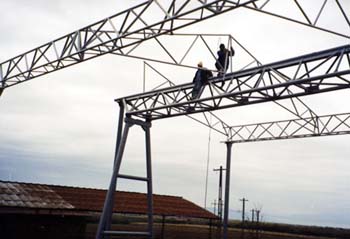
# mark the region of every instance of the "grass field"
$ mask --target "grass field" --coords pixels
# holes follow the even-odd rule
[[[165,224],[163,239],[220,239],[220,234],[219,232],[214,226],[210,232],[209,226],[204,225],[182,224]],[[287,233],[265,232],[257,232],[253,230],[244,230],[244,232],[240,229],[234,229],[230,228],[229,233],[229,238],[240,239],[317,239],[328,239],[331,237],[309,236],[298,235]],[[113,230],[134,231],[143,231],[147,228],[145,223],[131,223],[129,224],[113,225]],[[88,239],[93,239],[97,228],[96,224],[89,224],[87,228],[86,237]],[[162,239],[161,227],[161,223],[154,223],[154,239]],[[127,237],[123,236],[122,238],[136,238],[134,237]]]

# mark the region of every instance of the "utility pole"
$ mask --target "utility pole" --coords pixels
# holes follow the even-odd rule
[[[254,220],[255,210],[253,209],[250,211],[252,212],[252,216],[251,221],[254,222]]]
[[[249,202],[248,201],[247,199],[243,197],[243,198],[239,200],[242,201],[242,225],[245,221],[245,202]]]
[[[218,207],[218,215],[221,221],[222,219],[223,206],[222,193],[222,183],[223,171],[227,169],[224,169],[221,165],[220,168],[216,169],[213,169],[213,171],[219,171],[219,184],[218,201],[217,205]]]
[[[256,214],[256,238],[260,238],[260,230],[259,226],[260,218],[260,210],[257,209],[255,210]]]
[[[256,210],[256,215],[257,221],[256,219],[257,223],[258,224],[260,220],[260,210]]]

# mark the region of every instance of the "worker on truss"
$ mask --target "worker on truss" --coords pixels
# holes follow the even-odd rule
[[[231,46],[231,50],[226,49],[225,45],[224,44],[220,44],[219,48],[220,48],[218,52],[217,51],[218,58],[216,61],[215,66],[218,71],[218,75],[216,76],[220,77],[223,76],[226,72],[229,66],[229,58],[234,56],[235,52],[233,48]]]
[[[203,64],[201,61],[197,64],[198,68],[197,71],[193,79],[194,86],[192,92],[192,99],[200,98],[199,97],[200,95],[203,90],[203,86],[208,83],[208,79],[213,76],[212,72],[204,67],[203,68]]]

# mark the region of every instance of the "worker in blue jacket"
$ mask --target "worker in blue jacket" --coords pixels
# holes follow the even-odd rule
[[[230,57],[234,56],[235,52],[233,48],[231,46],[231,50],[226,49],[225,45],[224,44],[220,44],[219,48],[220,48],[218,52],[217,51],[218,58],[216,61],[215,66],[218,71],[218,77],[223,76],[226,72],[229,66],[229,57],[232,56]]]
[[[203,67],[203,63],[201,62],[200,61],[197,65],[198,67],[197,71],[193,79],[194,86],[192,92],[192,99],[194,99],[199,98],[204,86],[208,83],[208,79],[213,76],[212,72],[209,70]]]

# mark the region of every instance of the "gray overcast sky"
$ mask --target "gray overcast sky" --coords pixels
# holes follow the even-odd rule
[[[7,180],[102,188],[108,187],[113,158],[118,109],[113,99],[142,91],[143,61],[108,55],[42,77],[6,90],[0,99],[0,180]],[[246,208],[261,207],[265,221],[350,227],[350,185],[349,136],[341,136],[233,145],[233,153],[231,191],[231,201],[232,214],[237,218],[241,205],[238,199],[244,197],[250,199]],[[0,5],[2,12],[0,19],[0,62],[134,5],[140,1],[117,1],[77,0],[73,1],[63,0],[52,1],[36,0],[1,0]],[[203,206],[208,139],[208,129],[185,117],[160,121],[154,121],[152,129],[152,150],[154,174],[154,191],[159,194],[180,195]],[[239,9],[179,31],[187,33],[220,33],[231,34],[261,61],[266,63],[350,43],[346,39],[248,10]],[[218,113],[234,124],[293,118],[275,105],[270,103],[228,110]],[[348,112],[349,91],[340,91],[309,97],[303,97],[304,101],[320,114]],[[128,141],[122,172],[142,175],[144,171],[144,144],[141,130],[133,127]],[[225,139],[221,136],[213,133],[211,139],[210,169],[225,164],[225,145],[219,142]],[[191,81],[194,70],[170,67],[151,63],[177,84]],[[342,31],[349,31],[344,22],[333,14],[334,1],[330,0],[320,24]],[[211,69],[214,61],[200,44],[190,53],[187,63],[193,65],[200,59]],[[172,40],[168,38],[161,38],[173,53],[184,51],[190,40],[186,39]],[[217,194],[218,173],[209,172],[208,202],[213,202]],[[239,69],[248,58],[236,44],[237,53],[234,59],[234,69]],[[154,57],[162,56],[150,42],[137,53]],[[122,182],[118,189],[132,191],[145,191],[144,185]],[[219,42],[225,42],[224,36],[207,39],[214,52]],[[147,74],[147,86],[151,87],[160,82],[155,75]],[[311,10],[324,1],[308,0],[303,4]],[[293,14],[286,0],[279,6],[271,6]],[[350,11],[349,1],[343,1],[346,12]]]

